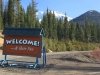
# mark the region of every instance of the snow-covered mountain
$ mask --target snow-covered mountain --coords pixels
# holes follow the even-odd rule
[[[52,14],[54,12],[55,16],[58,18],[65,17],[65,14],[60,12],[56,11],[52,11]],[[39,19],[40,22],[42,18],[44,13],[46,13],[42,11],[38,11],[36,14]],[[67,15],[68,21],[72,20],[72,18],[68,16]]]

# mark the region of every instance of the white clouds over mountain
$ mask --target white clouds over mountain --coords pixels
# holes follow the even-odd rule
[[[64,14],[60,12],[56,11],[52,11],[52,14],[54,12],[55,16],[59,18],[64,17],[65,17],[65,14]],[[36,14],[37,16],[40,20],[41,22],[42,17],[45,12],[41,11],[38,11]],[[69,22],[72,18],[71,17],[67,16]]]

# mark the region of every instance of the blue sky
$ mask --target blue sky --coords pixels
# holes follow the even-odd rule
[[[37,4],[37,7],[38,11],[46,11],[47,8],[51,10],[60,12],[65,13],[65,11],[67,15],[73,18],[74,18],[85,12],[89,10],[96,10],[100,12],[100,0],[35,0]],[[32,1],[30,0],[22,0],[22,3],[25,8],[27,7],[27,5]]]

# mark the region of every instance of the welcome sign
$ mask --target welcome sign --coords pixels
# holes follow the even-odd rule
[[[17,36],[13,35],[15,36],[11,35],[5,35],[4,40],[4,49],[3,54],[8,55],[13,55],[28,56],[37,57],[41,57],[42,42],[42,36]]]

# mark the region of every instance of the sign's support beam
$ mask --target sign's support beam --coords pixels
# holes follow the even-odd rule
[[[6,62],[7,59],[7,55],[5,55],[4,59]]]

